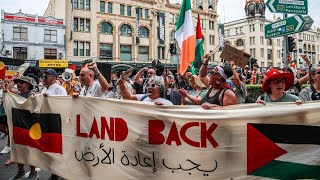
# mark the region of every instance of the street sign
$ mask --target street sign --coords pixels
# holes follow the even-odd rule
[[[296,14],[307,15],[308,13],[308,0],[268,0],[266,4],[267,4],[268,9],[272,12],[277,13]]]
[[[265,38],[273,38],[296,33],[301,32],[305,24],[305,20],[306,21],[301,15],[296,15],[282,20],[266,25],[265,26]]]
[[[312,26],[314,22],[314,21],[310,16],[306,16],[304,17],[305,21],[305,24],[302,30],[303,31],[308,31]]]

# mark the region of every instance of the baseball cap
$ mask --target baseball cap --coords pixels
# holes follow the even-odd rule
[[[44,71],[44,73],[57,77],[58,77],[58,73],[53,69],[48,69]]]

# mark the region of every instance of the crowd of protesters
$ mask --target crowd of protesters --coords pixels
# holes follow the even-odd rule
[[[231,61],[222,66],[208,67],[210,58],[208,54],[204,58],[198,74],[192,74],[188,72],[183,76],[175,74],[168,70],[162,65],[158,64],[154,67],[145,67],[141,69],[134,75],[129,72],[122,73],[115,70],[111,70],[111,79],[109,83],[99,70],[94,62],[87,64],[80,72],[78,77],[74,72],[71,79],[67,81],[53,69],[48,69],[42,72],[42,76],[37,78],[37,83],[32,77],[16,74],[12,80],[5,79],[0,82],[0,94],[1,98],[0,115],[0,129],[2,138],[8,136],[8,130],[7,121],[2,101],[3,94],[9,91],[17,94],[25,98],[29,98],[37,94],[42,94],[45,96],[65,96],[70,95],[76,98],[80,96],[134,100],[159,105],[199,105],[206,110],[211,110],[217,107],[241,104],[245,103],[245,99],[248,94],[246,86],[251,85],[261,84],[263,93],[257,98],[256,102],[260,104],[266,104],[272,102],[294,102],[299,105],[307,101],[320,100],[320,67],[311,64],[306,55],[301,56],[308,66],[301,68],[288,67],[281,69],[276,69],[271,66],[266,70],[260,71],[258,64],[253,64],[251,69],[248,65],[243,69],[236,67],[235,62]],[[39,176],[35,170],[35,167],[31,166],[31,173],[27,178],[23,164],[18,164],[18,173],[11,179],[37,179]],[[10,142],[8,137],[8,144],[0,153],[5,154],[10,152]],[[53,174],[49,179],[59,179],[59,177]],[[13,162],[9,159],[4,165],[11,165]],[[304,84],[308,84],[306,88],[302,88]]]

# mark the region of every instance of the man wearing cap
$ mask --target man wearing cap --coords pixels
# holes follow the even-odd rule
[[[258,97],[257,102],[258,103],[262,104],[266,104],[266,102],[297,102],[295,103],[300,104],[304,101],[301,101],[297,96],[290,94],[284,92],[289,89],[290,89],[293,84],[294,80],[293,74],[289,73],[282,73],[280,72],[276,69],[272,69],[266,74],[266,78],[262,86],[262,90],[266,93],[265,94]]]
[[[53,95],[67,96],[67,92],[66,92],[65,88],[64,88],[56,83],[57,77],[58,77],[58,73],[53,69],[47,69],[43,74],[43,86],[45,87],[41,92],[44,96]]]
[[[32,78],[27,76],[23,76],[21,77],[12,81],[17,85],[18,92],[17,93],[17,94],[27,99],[34,94],[30,91],[34,88],[35,84],[35,80]],[[25,170],[24,169],[24,165],[18,163],[18,170],[17,174],[11,179],[21,179],[26,178]],[[34,166],[30,166],[30,173],[28,177],[28,179],[38,179],[39,177],[39,176]],[[11,83],[8,88],[11,92],[15,92],[16,91],[12,91],[13,83]]]
[[[250,84],[252,76],[249,70],[250,70],[249,66],[247,64],[247,67],[246,65],[243,73],[243,76],[246,78],[245,81],[246,84]]]

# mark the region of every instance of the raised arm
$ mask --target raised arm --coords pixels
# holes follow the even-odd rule
[[[208,54],[204,56],[204,59],[199,72],[199,77],[202,83],[203,83],[208,89],[210,85],[209,82],[209,78],[207,77],[208,71],[207,73],[208,64],[210,56],[210,54]]]
[[[124,80],[120,78],[118,82],[119,87],[121,92],[121,96],[122,94],[123,99],[136,100],[137,100],[137,96],[133,95],[132,96],[126,87],[125,84],[125,80]]]
[[[236,66],[234,62],[235,61],[230,61],[230,65],[232,69],[233,75],[234,80],[235,78],[235,84],[234,84],[239,90],[241,87],[241,82],[237,72],[236,71],[235,66]]]
[[[109,90],[109,85],[107,81],[103,75],[101,73],[97,67],[96,63],[94,62],[93,62],[88,65],[88,69],[91,69],[95,74],[96,75],[101,87],[101,91],[103,92],[107,92],[105,91]]]
[[[144,81],[140,78],[143,73],[149,69],[147,67],[143,67],[145,68],[140,69],[136,75],[134,76],[133,81],[141,85],[143,82]]]

